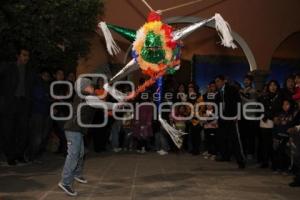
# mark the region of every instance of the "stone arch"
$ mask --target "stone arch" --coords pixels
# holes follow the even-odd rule
[[[280,41],[275,49],[272,54],[270,60],[274,57],[279,57],[296,58],[300,58],[300,30],[298,31],[293,32],[285,37]]]
[[[277,46],[270,57],[269,66],[270,78],[274,79],[274,78],[280,82],[283,83],[284,81],[289,75],[300,71],[300,31],[297,31],[290,34],[283,39]]]

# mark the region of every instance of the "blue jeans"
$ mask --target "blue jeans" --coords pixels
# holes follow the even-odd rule
[[[169,143],[168,142],[167,137],[166,133],[167,134],[164,130],[162,130],[158,131],[155,135],[155,144],[156,150],[160,150],[169,151],[170,149]]]
[[[62,174],[62,181],[61,179],[62,184],[66,185],[71,186],[73,182],[75,177],[80,177],[82,174],[83,167],[84,161],[83,159],[84,155],[84,148],[83,135],[79,132],[65,131],[66,138],[67,140],[68,154],[66,158]]]

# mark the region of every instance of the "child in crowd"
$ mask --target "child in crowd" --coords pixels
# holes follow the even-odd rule
[[[176,106],[176,108],[172,110],[169,117],[170,119],[170,124],[173,125],[174,128],[183,132],[186,132],[186,120],[185,118],[188,114],[187,107],[184,105],[179,105],[181,106]],[[183,138],[183,149],[186,149],[187,145],[187,135],[184,135]]]
[[[190,147],[189,149],[193,155],[199,155],[200,153],[201,144],[202,136],[201,134],[203,129],[203,125],[201,120],[198,118],[203,116],[205,110],[205,106],[200,104],[204,102],[204,101],[202,96],[198,96],[195,103],[194,102],[194,107],[195,109],[190,111],[193,116],[193,118],[189,124],[188,128],[189,136],[189,143]],[[193,88],[192,91],[194,90]]]
[[[217,130],[218,128],[218,120],[216,116],[215,118],[215,114],[214,107],[211,105],[207,105],[206,107],[206,111],[204,115],[207,119],[206,120],[204,123],[204,124],[205,144],[207,152],[204,153],[204,158],[207,159],[215,160],[216,156],[216,138],[215,140]]]
[[[145,105],[140,105],[137,112],[138,114],[134,122],[133,129],[133,137],[134,137],[137,144],[137,152],[140,153],[146,153],[146,149],[148,146],[151,137],[153,136],[152,123],[154,111],[154,107],[149,104],[143,104]]]
[[[187,115],[187,111],[186,106],[182,105],[181,105],[179,106],[178,106],[175,112],[176,113],[171,114],[170,118],[171,124],[172,122],[175,127],[175,128],[183,132],[187,131],[186,130],[186,120],[184,119]]]
[[[123,149],[125,151],[129,150],[130,152],[132,149],[132,133],[133,117],[133,113],[131,112],[126,112],[123,117],[124,119],[122,121],[122,129],[124,134]]]
[[[288,146],[290,139],[289,140],[289,135],[286,131],[293,126],[295,121],[297,117],[297,112],[295,112],[290,101],[288,100],[284,100],[282,104],[282,112],[279,114],[274,118],[273,139],[273,151],[272,168],[274,171],[283,172],[287,172],[289,168],[290,162],[290,156],[291,158],[290,152],[291,152]]]

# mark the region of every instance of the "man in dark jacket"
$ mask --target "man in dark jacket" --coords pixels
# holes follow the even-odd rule
[[[240,124],[241,135],[241,139],[244,146],[245,156],[250,160],[254,158],[255,150],[255,137],[259,129],[259,121],[255,120],[249,120],[245,118],[247,117],[243,117],[239,124]],[[243,107],[244,106],[248,103],[256,103],[257,101],[257,92],[255,88],[253,86],[253,77],[247,74],[244,78],[244,88],[240,90],[240,94],[242,102]],[[249,117],[256,117],[256,113],[252,114],[253,113],[246,113],[248,118]],[[248,109],[254,109],[257,107],[252,105],[251,106],[247,106]]]
[[[3,64],[0,67],[0,120],[1,138],[3,149],[7,159],[8,165],[16,165],[16,161],[25,162],[24,155],[25,150],[27,142],[28,134],[30,104],[32,81],[32,75],[31,71],[28,67],[27,64],[30,58],[30,53],[26,48],[21,48],[18,53],[16,62]]]
[[[45,149],[47,136],[50,131],[50,122],[51,122],[49,113],[50,109],[50,103],[51,101],[49,92],[50,88],[49,84],[50,80],[50,72],[46,69],[42,69],[35,81],[32,90],[32,104],[31,108],[30,129],[28,149],[28,157],[29,161],[33,161],[39,163],[38,158],[42,156],[42,153]]]
[[[93,120],[95,108],[94,110],[92,107],[86,105],[80,108],[80,112],[77,112],[80,104],[84,102],[84,98],[80,98],[79,95],[75,95],[73,102],[73,117],[65,123],[65,135],[67,140],[68,152],[62,174],[62,178],[58,186],[63,190],[70,196],[77,196],[77,192],[73,190],[72,186],[75,179],[78,183],[87,183],[87,181],[82,175],[84,160],[84,146],[83,135],[87,133],[87,128],[82,124],[91,124]],[[75,82],[75,87],[80,89],[79,93],[89,95],[94,95],[94,88],[90,79],[84,78],[80,78]],[[77,87],[79,83],[79,87]]]
[[[241,169],[245,168],[245,164],[242,146],[239,134],[237,121],[238,119],[238,107],[241,100],[238,90],[232,86],[227,83],[224,76],[220,75],[215,79],[216,85],[219,90],[219,92],[216,99],[219,105],[219,115],[220,113],[219,122],[219,130],[217,136],[217,143],[219,150],[220,155],[217,160],[220,161],[230,161],[231,155],[234,154],[239,167]]]

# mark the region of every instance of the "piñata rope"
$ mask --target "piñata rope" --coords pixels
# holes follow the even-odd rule
[[[142,0],[143,3],[148,7],[150,11],[154,11],[154,10],[146,0]]]
[[[193,1],[186,3],[171,7],[166,9],[160,10],[156,11],[161,14],[161,13],[173,10],[187,6],[197,3],[204,1],[205,0],[196,0],[194,1]]]
[[[157,74],[153,76],[142,84],[143,85],[138,86],[137,90],[134,91],[130,93],[129,94],[126,98],[126,100],[131,100],[135,98],[141,93],[145,91],[146,89],[152,85],[161,77],[166,73],[166,70],[163,70],[157,73]]]

